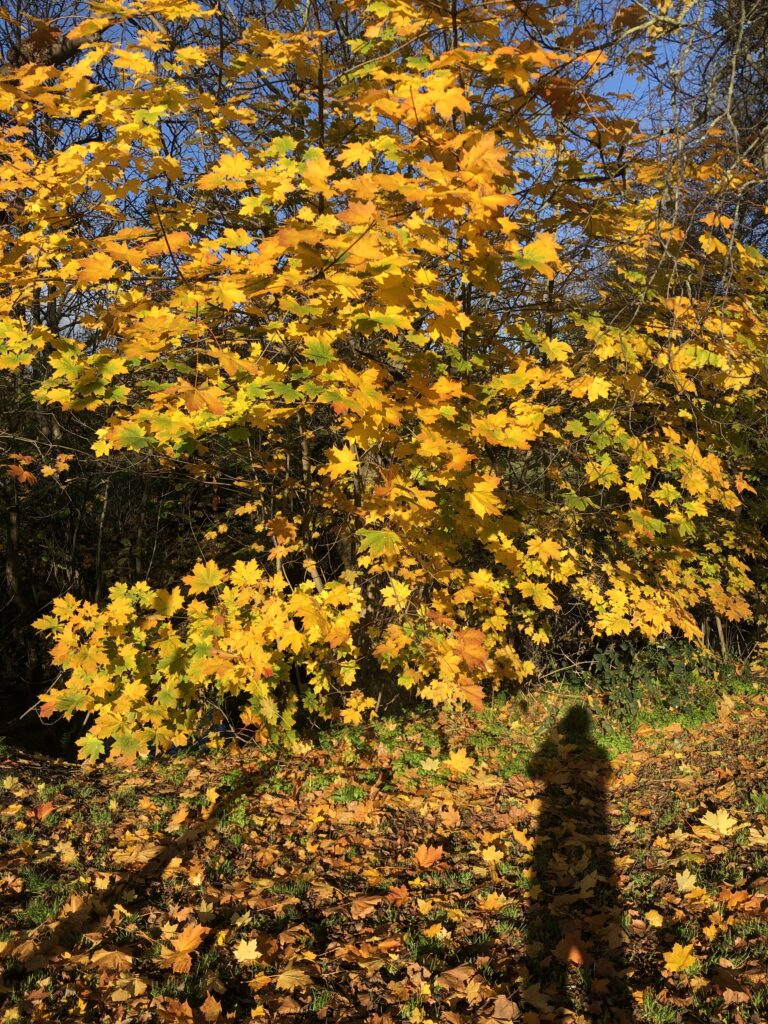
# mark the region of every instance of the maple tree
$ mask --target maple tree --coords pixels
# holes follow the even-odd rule
[[[127,460],[136,473],[180,473],[213,495],[214,518],[184,567],[157,586],[133,572],[91,601],[69,592],[39,619],[62,677],[43,698],[41,714],[89,715],[82,756],[132,755],[185,743],[202,718],[221,722],[231,704],[258,735],[291,731],[300,708],[358,724],[391,684],[440,705],[480,705],[490,688],[533,675],[541,652],[565,635],[701,638],[706,618],[744,620],[755,610],[751,562],[763,548],[759,522],[744,504],[760,475],[759,448],[750,442],[765,399],[765,256],[741,239],[734,199],[762,185],[765,173],[715,125],[681,147],[679,133],[657,133],[625,112],[611,77],[623,68],[642,80],[674,15],[667,9],[616,8],[610,25],[570,15],[568,6],[486,4],[480,9],[397,0],[277,8],[248,19],[186,0],[96,1],[67,33],[41,22],[34,54],[22,47],[2,72],[0,368],[30,402],[84,423],[95,460]],[[41,455],[10,451],[5,469],[16,491],[70,471],[66,453],[53,444]]]

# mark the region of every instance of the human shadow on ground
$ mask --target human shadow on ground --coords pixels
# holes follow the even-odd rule
[[[632,1003],[627,984],[621,904],[610,836],[608,788],[611,771],[610,758],[593,736],[591,714],[584,706],[574,705],[565,713],[527,765],[529,776],[544,783],[534,845],[530,903],[526,923],[526,1001],[537,1009],[543,1020],[555,1022],[578,1021],[593,1024],[629,1024],[633,1020]]]

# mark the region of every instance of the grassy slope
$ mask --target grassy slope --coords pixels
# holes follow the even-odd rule
[[[628,735],[597,713],[595,739],[612,759],[611,766],[551,733],[553,724],[574,698],[556,692],[530,706],[519,700],[451,718],[432,715],[332,733],[316,748],[170,757],[130,767],[90,769],[6,754],[0,770],[0,950],[3,956],[0,1020],[268,1020],[289,1015],[298,1020],[523,1021],[614,1021],[629,1004],[635,1022],[768,1022],[768,700],[755,694],[724,699],[708,721],[658,718]],[[531,752],[543,749],[530,778]]]

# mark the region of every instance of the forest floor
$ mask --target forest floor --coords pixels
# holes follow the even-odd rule
[[[332,731],[316,746],[171,755],[131,766],[85,767],[6,751],[0,760],[0,1021],[236,1021],[507,1022],[768,1022],[768,699],[756,693],[722,699],[707,721],[654,721],[628,735],[613,733],[596,707],[593,733],[568,694],[529,704],[520,699],[453,716],[427,714]]]

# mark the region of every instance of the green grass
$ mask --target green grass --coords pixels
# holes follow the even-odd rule
[[[227,811],[226,815],[222,818],[222,825],[232,825],[241,828],[247,827],[251,818],[251,810],[248,799],[246,795],[242,795]]]
[[[309,882],[302,879],[297,879],[293,880],[282,880],[274,883],[271,888],[274,893],[279,894],[297,897],[303,897],[306,893],[309,887]]]
[[[88,810],[88,819],[93,825],[105,828],[114,823],[116,815],[107,805],[99,804],[95,804]]]
[[[466,891],[471,889],[475,883],[475,878],[474,873],[470,870],[463,871],[451,871],[431,873],[428,877],[428,881],[430,885],[434,890],[447,892],[456,891]]]
[[[641,1020],[647,1024],[675,1024],[678,1020],[678,1013],[675,1007],[662,1004],[653,994],[646,993],[644,997],[641,1009]]]
[[[66,895],[60,893],[59,895],[39,896],[33,897],[18,914],[19,919],[24,923],[34,927],[45,923],[56,918],[61,910],[66,900]]]
[[[21,871],[21,877],[30,896],[25,906],[15,911],[17,918],[23,923],[35,927],[57,917],[69,895],[77,889],[77,885],[57,878],[44,868],[31,865]]]
[[[312,1000],[309,1008],[310,1012],[316,1012],[324,1009],[333,1001],[333,992],[327,989],[312,988]]]
[[[332,801],[339,804],[345,804],[363,799],[366,795],[366,791],[358,785],[352,784],[345,784],[334,792],[331,796]]]

